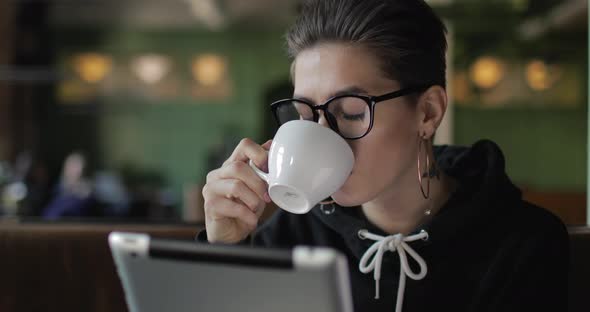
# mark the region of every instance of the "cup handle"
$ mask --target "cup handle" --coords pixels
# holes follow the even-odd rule
[[[264,172],[257,167],[256,166],[251,159],[250,161],[249,159],[249,164],[252,169],[254,170],[256,174],[266,182],[269,183],[268,174]]]

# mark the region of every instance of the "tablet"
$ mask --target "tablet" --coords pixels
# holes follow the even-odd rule
[[[245,311],[268,312],[353,312],[352,299],[346,258],[337,251],[329,248],[296,247],[291,250],[281,250],[241,246],[206,244],[196,242],[155,239],[146,234],[113,232],[109,236],[108,241],[125,294],[127,304],[130,312],[182,312],[186,311],[213,312]]]

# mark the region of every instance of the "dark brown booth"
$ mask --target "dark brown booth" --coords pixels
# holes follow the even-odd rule
[[[202,226],[179,225],[111,225],[89,224],[10,224],[0,223],[0,312],[19,311],[107,311],[112,312],[127,311],[124,300],[124,295],[114,267],[107,243],[107,234],[114,230],[138,232],[146,232],[158,237],[174,238],[192,240]],[[569,312],[585,312],[590,310],[590,303],[587,298],[590,293],[590,227],[571,227],[570,231],[571,251]]]
[[[127,311],[123,291],[114,267],[107,241],[108,234],[112,231],[146,232],[156,237],[183,239],[192,240],[203,226],[175,225],[144,225],[58,224],[6,224],[0,223],[0,312],[17,311],[63,311],[107,312]]]

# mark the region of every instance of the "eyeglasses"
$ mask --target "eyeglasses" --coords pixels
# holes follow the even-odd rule
[[[368,134],[373,127],[375,106],[377,103],[408,95],[414,93],[425,91],[429,86],[425,85],[421,86],[409,87],[379,96],[372,96],[356,94],[347,94],[334,96],[321,105],[315,105],[309,101],[301,99],[285,99],[277,101],[271,104],[271,109],[276,120],[279,126],[293,120],[306,120],[318,122],[319,118],[319,111],[323,111],[326,119],[330,128],[347,140],[354,140],[362,138]]]

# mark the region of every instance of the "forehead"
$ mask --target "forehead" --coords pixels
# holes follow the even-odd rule
[[[295,94],[304,95],[316,101],[324,100],[330,94],[351,87],[358,87],[370,93],[393,87],[397,84],[383,75],[378,59],[367,49],[359,45],[354,45],[338,43],[327,43],[302,51],[296,58],[292,70],[295,89]]]

